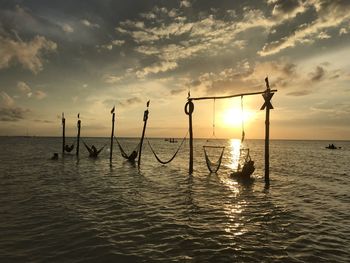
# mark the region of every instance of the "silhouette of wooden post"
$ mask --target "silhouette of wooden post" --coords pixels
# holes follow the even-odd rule
[[[112,130],[111,135],[110,150],[110,164],[112,163],[112,159],[113,147],[113,143],[114,131],[115,115],[115,105],[111,111],[112,115]]]
[[[192,114],[194,110],[194,105],[191,99],[188,99],[188,101],[185,106],[185,112],[189,117],[189,156],[189,174],[192,174],[193,172],[193,137],[192,118]]]
[[[78,119],[77,126],[78,130],[77,137],[77,142],[76,155],[78,158],[79,154],[80,138],[81,121],[79,118],[79,113],[78,115]]]
[[[265,101],[260,110],[262,110],[266,109],[265,130],[265,185],[268,187],[270,185],[269,176],[269,138],[270,118],[270,109],[274,109],[271,103],[271,98],[273,97],[274,93],[270,90],[268,78],[266,76],[265,80],[266,84],[266,91],[262,95]]]
[[[64,155],[65,151],[65,122],[64,113],[62,113],[62,156]]]
[[[148,109],[150,102],[149,100],[147,103],[147,108],[144,112],[144,114],[143,119],[144,123],[141,139],[139,148],[138,163],[138,167],[140,167],[141,162],[141,158],[143,142],[146,128],[148,117],[149,112]]]

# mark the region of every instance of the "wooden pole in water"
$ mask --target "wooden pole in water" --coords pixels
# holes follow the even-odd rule
[[[193,135],[192,118],[192,114],[194,110],[194,105],[191,99],[188,99],[188,101],[185,106],[185,112],[189,117],[189,174],[192,174],[193,172]]]
[[[271,99],[274,94],[270,89],[269,84],[268,78],[266,76],[265,80],[266,84],[266,90],[264,94],[263,95],[265,102],[261,108],[261,110],[266,109],[265,126],[265,185],[268,187],[270,185],[269,176],[269,140],[270,120],[270,109],[274,109],[271,103]]]
[[[265,133],[265,184],[268,186],[270,184],[269,177],[269,137],[270,119],[270,108],[268,107],[266,107]]]
[[[80,138],[81,121],[79,118],[79,113],[78,115],[78,119],[77,126],[78,130],[77,137],[77,142],[76,155],[78,158],[79,154]]]
[[[64,155],[65,151],[65,122],[64,113],[62,113],[62,156]]]
[[[110,164],[112,164],[112,160],[113,146],[114,129],[115,117],[115,105],[111,111],[112,115],[112,130],[111,135],[110,150]]]
[[[139,148],[138,163],[138,167],[140,167],[141,162],[141,158],[143,142],[146,128],[148,117],[149,111],[148,109],[150,101],[147,102],[147,108],[145,112],[144,110],[144,115],[143,119],[144,123],[141,139]]]

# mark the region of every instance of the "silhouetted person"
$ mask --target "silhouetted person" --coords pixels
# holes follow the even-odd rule
[[[74,146],[74,144],[70,145],[72,146],[66,145],[65,146],[65,151],[67,152],[71,152],[73,150]]]
[[[97,148],[93,145],[92,144],[91,148],[87,145],[84,143],[85,146],[89,153],[89,157],[95,158],[99,156],[97,155],[103,150],[104,146],[99,150],[97,150]]]
[[[51,156],[51,160],[58,160],[59,156],[58,157],[58,153],[54,153],[52,157]]]
[[[133,160],[134,162],[137,156],[139,154],[134,150],[130,155],[128,158],[128,160],[133,162]]]

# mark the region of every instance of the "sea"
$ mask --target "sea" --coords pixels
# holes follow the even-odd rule
[[[147,140],[144,141],[140,163],[131,163],[123,159],[115,142],[113,148],[113,159],[110,163],[110,138],[82,138],[86,144],[104,148],[97,159],[90,159],[84,145],[80,141],[79,158],[76,157],[76,147],[71,154],[61,155],[62,138],[48,137],[0,137],[0,262],[350,262],[350,141],[322,141],[270,140],[270,186],[265,185],[264,174],[264,140],[246,140],[242,146],[239,140],[213,140],[195,139],[194,144],[194,172],[189,176],[189,141],[185,140],[173,161],[166,165],[159,163],[151,151]],[[225,147],[221,165],[217,173],[209,173],[202,148],[208,144]],[[149,142],[161,160],[169,160],[180,146],[182,138],[172,143],[167,140],[150,138]],[[243,181],[230,177],[246,154],[240,148],[248,149],[256,168],[251,180]],[[139,138],[118,138],[124,150],[129,153],[139,144]],[[209,148],[207,153],[212,162],[216,162],[223,148]],[[326,149],[330,142],[342,148],[334,150]],[[50,160],[54,152],[59,154],[58,160]],[[75,138],[66,138],[67,143],[73,143]]]

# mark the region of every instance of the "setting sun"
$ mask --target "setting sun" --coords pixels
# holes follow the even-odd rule
[[[241,111],[241,109],[235,108],[230,108],[226,110],[221,114],[221,121],[223,124],[223,125],[231,127],[239,127],[242,125],[242,121],[243,119],[244,123],[250,120],[252,114],[251,113],[246,111],[244,112]]]

